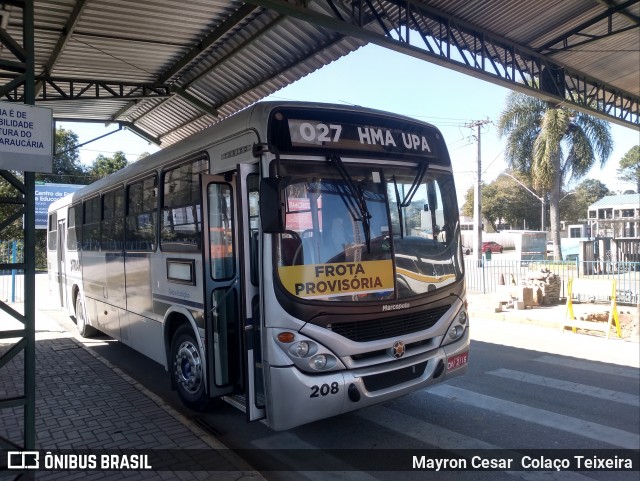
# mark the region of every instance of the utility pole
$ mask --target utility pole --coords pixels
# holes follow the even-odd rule
[[[481,176],[482,172],[481,167],[481,127],[486,124],[491,123],[489,119],[476,121],[464,125],[465,127],[472,128],[477,128],[477,170],[476,181],[474,191],[474,223],[473,246],[474,256],[478,261],[482,258],[482,254],[481,250],[482,246],[482,220],[481,207],[482,203],[481,196]]]

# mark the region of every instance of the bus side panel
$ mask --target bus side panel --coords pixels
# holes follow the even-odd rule
[[[97,315],[98,319],[98,329],[108,335],[118,340],[121,338],[120,327],[120,309],[108,303],[103,302],[99,302]]]
[[[122,312],[123,317],[128,315],[128,318],[123,320],[128,326],[128,338],[126,342],[129,346],[162,365],[166,368],[166,356],[162,326],[161,322],[154,320],[132,312]]]
[[[151,281],[152,283],[150,253],[127,253],[125,259],[126,300],[126,307],[128,311],[142,315],[153,312],[153,307]]]
[[[166,362],[166,355],[164,347],[164,340],[161,321],[163,313],[155,313],[152,292],[152,282],[155,277],[151,260],[152,256],[157,255],[152,253],[132,253],[128,252],[125,256],[126,307],[128,312],[122,312],[120,318],[122,340],[134,349],[164,366]]]
[[[75,316],[75,309],[74,286],[76,289],[82,284],[80,256],[78,251],[67,250],[65,257],[67,265],[66,268],[66,277],[64,280],[68,305],[66,309],[70,316]]]
[[[114,253],[106,253],[105,259],[106,265],[106,291],[108,303],[122,309],[126,308],[125,289],[124,255],[125,254],[116,252]]]
[[[104,298],[105,286],[104,280],[105,276],[104,271],[104,255],[98,252],[84,250],[82,253],[82,273],[84,293],[86,312],[89,324],[99,329],[99,324],[97,316],[97,303],[101,303]]]

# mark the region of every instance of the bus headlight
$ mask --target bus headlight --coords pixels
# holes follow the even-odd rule
[[[305,341],[300,341],[302,342],[298,342],[295,348],[295,352],[298,357],[306,357],[309,351],[309,343]]]
[[[461,326],[457,325],[451,327],[448,332],[448,335],[450,339],[455,340],[459,339],[462,335],[465,329]]]
[[[287,356],[290,361],[300,370],[306,372],[311,372],[341,370],[345,369],[344,364],[327,348],[315,341],[297,332],[276,330],[273,334],[273,337],[279,347]]]
[[[310,364],[311,368],[318,371],[329,370],[336,366],[337,360],[333,355],[329,354],[318,354],[310,359]]]
[[[289,348],[288,352],[290,355],[298,358],[307,358],[315,354],[318,350],[318,344],[312,341],[304,340],[293,343]]]
[[[314,369],[321,370],[325,368],[327,364],[327,360],[326,355],[322,354],[315,356],[312,360],[312,366]]]
[[[463,337],[467,328],[468,324],[468,314],[464,306],[457,314],[451,323],[447,332],[442,341],[441,345],[446,345],[456,341]]]

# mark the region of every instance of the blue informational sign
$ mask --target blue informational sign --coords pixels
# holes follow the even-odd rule
[[[49,205],[55,201],[84,187],[83,185],[63,184],[57,184],[49,183],[45,184],[35,184],[35,229],[47,229],[47,214]]]

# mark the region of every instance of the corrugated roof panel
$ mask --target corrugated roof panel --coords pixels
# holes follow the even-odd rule
[[[113,110],[123,107],[126,103],[126,101],[111,100],[107,101],[99,100],[86,100],[80,102],[69,100],[71,101],[55,101],[55,118],[72,119],[76,119],[81,120],[85,119],[92,120],[103,120],[108,119]],[[52,102],[39,102],[37,105],[44,107],[51,107]]]
[[[56,65],[53,75],[60,77],[74,76],[84,78],[109,80],[120,79],[126,79],[130,82],[153,82],[156,78],[165,58],[179,57],[183,50],[175,46],[146,44],[142,45],[136,42],[130,42],[125,45],[108,39],[88,38],[75,34],[68,44]],[[84,72],[84,74],[78,74],[78,70]],[[91,64],[91,68],[86,67]]]
[[[320,26],[235,0],[96,0],[86,1],[61,54],[55,58],[54,52],[78,0],[34,0],[36,16],[36,73],[40,73],[51,58],[55,63],[51,76],[113,81],[148,83],[166,79],[220,113],[218,119],[203,113],[184,99],[91,100],[49,103],[56,117],[82,117],[111,119],[117,114],[119,119],[132,122],[167,145],[243,108],[360,47],[365,42],[343,36]],[[605,2],[577,0],[530,0],[524,3],[507,0],[413,0],[412,5],[421,4],[523,46],[538,48],[584,24],[607,9]],[[636,27],[625,33],[618,33],[584,45],[548,54],[554,61],[574,68],[640,97],[640,37],[636,23],[621,12],[613,16],[612,28]],[[403,12],[396,4],[381,0],[374,5],[384,9],[384,22],[399,21]],[[7,31],[17,37],[21,35],[21,10],[13,7]],[[337,0],[331,5],[346,13],[362,4],[357,0]],[[327,2],[308,2],[309,9],[329,15],[335,14]],[[584,29],[585,34],[608,34],[606,20]],[[640,2],[627,8],[628,12],[640,18]],[[382,33],[376,19],[367,17],[371,27]],[[11,53],[0,47],[0,58],[11,59]],[[472,36],[463,35],[462,40],[472,42]]]
[[[640,208],[640,192],[635,194],[624,194],[604,197],[589,206],[589,208],[609,207],[620,206],[631,206],[635,207]]]
[[[83,12],[81,21],[82,29],[98,35],[144,40],[156,40],[168,43],[174,43],[187,46],[195,42],[243,4],[239,1],[197,1],[191,0],[187,3],[182,0],[138,0],[134,2],[127,0],[102,0],[89,2]]]

